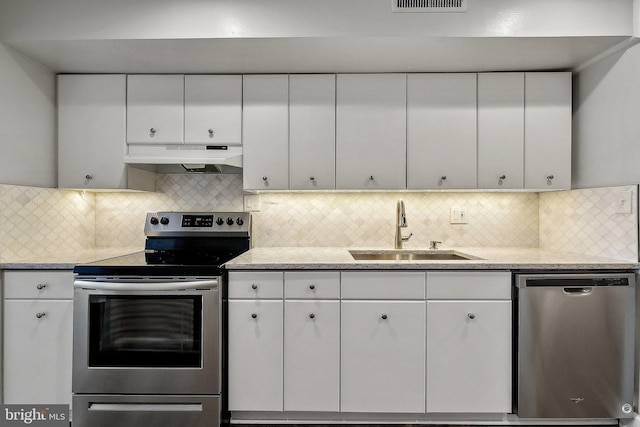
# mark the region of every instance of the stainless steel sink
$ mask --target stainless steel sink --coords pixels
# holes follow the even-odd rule
[[[402,250],[351,250],[350,253],[355,260],[362,261],[431,261],[456,261],[475,260],[482,259],[471,255],[451,250],[426,250],[422,251]]]

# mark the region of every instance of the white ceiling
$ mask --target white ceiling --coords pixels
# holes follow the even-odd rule
[[[101,40],[17,41],[10,45],[57,72],[70,73],[281,73],[416,72],[516,71],[521,70],[567,70],[576,68],[629,39],[624,36],[593,37],[359,37],[279,38],[135,40]]]

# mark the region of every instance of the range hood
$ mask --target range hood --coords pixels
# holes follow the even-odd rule
[[[242,147],[238,145],[215,145],[165,144],[161,145],[129,144],[124,160],[126,164],[161,173],[241,173],[242,163]]]

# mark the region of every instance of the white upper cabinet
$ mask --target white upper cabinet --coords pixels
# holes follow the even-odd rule
[[[128,75],[127,80],[127,142],[135,144],[176,144],[183,143],[184,131],[184,75]]]
[[[524,185],[526,189],[548,190],[559,189],[567,189],[571,187],[571,130],[572,108],[572,80],[570,72],[556,73],[533,72],[525,74],[525,174]]]
[[[524,143],[524,73],[479,73],[478,78],[478,188],[485,189],[523,189]]]
[[[185,125],[184,140],[186,144],[202,144],[209,145],[232,144],[241,145],[242,109],[242,75],[186,75],[184,83],[184,121]]]
[[[284,190],[289,189],[289,75],[248,75],[243,78],[243,188],[247,190]]]
[[[445,74],[410,74],[407,78],[407,189],[442,189],[453,188],[457,189],[476,188],[476,74],[471,73]]]
[[[289,80],[289,144],[290,186],[291,190],[326,190],[335,188],[335,75],[325,74],[323,75],[290,75]]]
[[[63,188],[86,189],[119,189],[154,190],[154,176],[150,172],[128,167],[124,163],[126,143],[126,75],[58,75],[58,187]]]
[[[406,185],[406,74],[349,74],[337,76],[336,135],[336,189],[404,189]]]

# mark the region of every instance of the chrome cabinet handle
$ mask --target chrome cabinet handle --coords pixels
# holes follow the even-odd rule
[[[214,137],[214,133],[213,129],[208,129],[209,138],[213,138]]]
[[[388,318],[388,315],[386,314],[382,314],[381,317],[384,321],[385,320]]]
[[[473,313],[468,313],[467,315],[468,319],[472,320],[475,319],[476,315]]]
[[[43,318],[46,314],[45,312],[37,312],[39,313],[35,313],[37,314],[35,315],[37,319],[39,319]]]
[[[39,285],[38,283],[36,287],[37,289],[38,290],[42,290],[46,288],[47,286],[47,284],[41,283]]]

